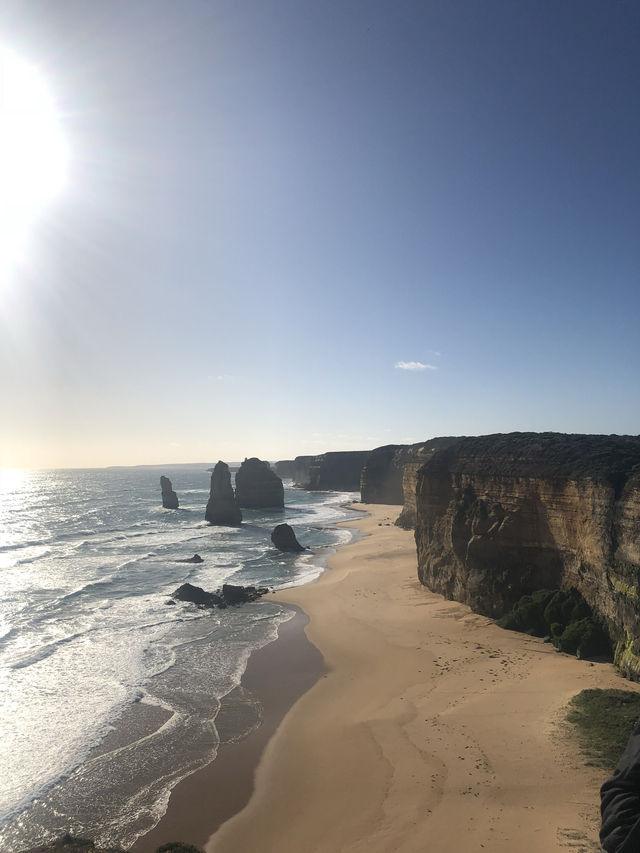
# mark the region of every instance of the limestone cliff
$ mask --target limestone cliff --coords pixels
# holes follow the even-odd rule
[[[445,448],[461,439],[453,437],[438,437],[424,442],[409,446],[405,454],[402,467],[403,509],[396,521],[397,525],[406,529],[414,529],[416,522],[416,498],[417,476],[419,469],[439,450]]]
[[[284,492],[282,480],[270,467],[269,463],[253,457],[245,460],[236,474],[235,485],[236,500],[241,508],[284,507]]]
[[[276,474],[283,479],[293,479],[294,477],[295,460],[282,460],[275,462],[273,467]]]
[[[308,478],[305,488],[312,490],[359,491],[362,470],[371,451],[344,451],[342,452],[328,452],[314,457],[309,465]]]
[[[362,470],[360,483],[361,499],[364,503],[403,504],[403,465],[409,445],[387,445],[373,449]]]
[[[615,661],[625,674],[640,679],[640,437],[514,433],[462,439],[434,454],[417,472],[416,503],[416,537],[419,579],[430,588],[492,617],[500,616],[523,595],[543,587],[576,588],[607,627],[615,647]]]

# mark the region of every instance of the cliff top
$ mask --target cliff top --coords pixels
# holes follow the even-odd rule
[[[440,450],[423,466],[422,471],[434,474],[449,472],[474,474],[571,479],[587,478],[611,484],[619,493],[631,477],[640,476],[640,436],[633,436],[514,432],[463,438],[447,448]]]

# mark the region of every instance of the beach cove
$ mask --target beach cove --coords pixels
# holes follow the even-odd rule
[[[586,764],[563,717],[570,697],[587,688],[631,687],[609,664],[584,662],[560,653],[540,639],[502,630],[492,621],[427,590],[417,581],[414,535],[393,525],[397,507],[357,505],[369,513],[363,520],[345,522],[364,536],[340,549],[329,559],[329,568],[317,582],[277,593],[279,602],[297,605],[310,618],[305,633],[324,658],[326,671],[292,707],[266,746],[255,775],[253,793],[247,805],[212,835],[205,847],[207,853],[329,851],[481,851],[597,850],[599,788],[605,774]]]

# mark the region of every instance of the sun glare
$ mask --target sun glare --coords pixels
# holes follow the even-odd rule
[[[0,45],[0,282],[13,264],[21,259],[29,227],[47,201],[61,189],[64,183],[67,163],[67,151],[55,105],[45,80],[36,67],[20,59],[15,53]]]

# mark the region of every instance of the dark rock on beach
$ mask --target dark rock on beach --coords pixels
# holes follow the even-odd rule
[[[212,524],[224,526],[239,526],[242,521],[242,514],[235,497],[231,482],[229,466],[220,460],[213,469],[211,480],[210,496],[205,510],[205,519]]]
[[[271,540],[274,546],[281,551],[292,552],[300,552],[306,549],[299,543],[291,526],[285,523],[275,526],[271,536]]]
[[[268,462],[253,457],[244,460],[236,475],[236,499],[240,507],[247,508],[284,507],[284,491],[282,481],[278,475],[272,470]]]
[[[179,501],[176,492],[173,490],[171,481],[165,476],[160,476],[160,482],[162,497],[162,504],[164,508],[171,509],[179,509]]]

